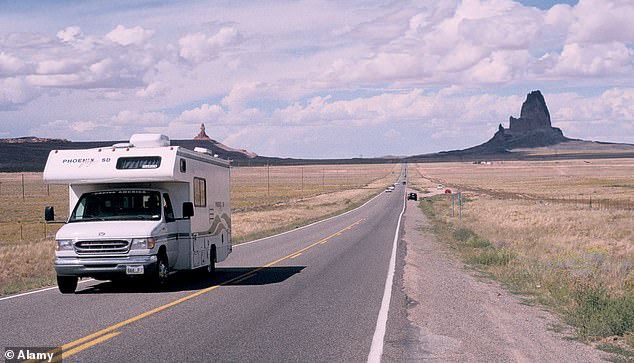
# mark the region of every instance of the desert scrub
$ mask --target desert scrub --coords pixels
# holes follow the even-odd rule
[[[577,281],[572,292],[572,296],[574,303],[566,314],[567,320],[573,325],[578,327],[579,335],[586,338],[591,337],[625,336],[634,333],[634,294],[629,292],[617,295],[601,285],[590,281]]]
[[[568,210],[559,206],[546,206],[537,202],[516,201],[512,202],[479,195],[465,204],[462,219],[451,216],[451,206],[447,196],[439,196],[421,201],[420,206],[432,223],[440,241],[445,243],[469,264],[502,282],[513,291],[526,296],[529,300],[549,307],[560,314],[565,321],[575,327],[580,338],[588,340],[618,336],[631,345],[634,332],[634,261],[632,257],[631,240],[621,240],[622,236],[631,236],[631,224],[620,222],[627,217],[622,213],[612,211]],[[613,225],[607,221],[619,221]]]

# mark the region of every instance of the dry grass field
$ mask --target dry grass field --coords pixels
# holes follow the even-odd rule
[[[231,193],[233,238],[237,243],[284,231],[347,210],[359,205],[395,181],[400,173],[400,165],[390,164],[377,165],[329,165],[238,168],[232,169],[232,188]]]
[[[233,237],[235,243],[294,228],[359,205],[395,181],[400,172],[400,165],[384,164],[377,165],[299,166],[283,166],[252,168],[232,168],[231,173],[232,188],[231,192]],[[41,173],[0,173],[0,197],[2,201],[0,208],[0,295],[54,284],[54,273],[52,267],[54,252],[54,236],[60,225],[43,223],[43,211],[45,206],[55,206],[57,220],[68,217],[68,187],[64,185],[43,185]]]
[[[452,215],[449,195],[422,202],[422,206],[436,223],[440,235],[469,262],[507,283],[512,288],[560,311],[568,322],[576,326],[583,338],[621,336],[625,341],[634,342],[634,159],[585,160],[534,162],[504,162],[482,165],[463,163],[418,164],[408,166],[410,184],[420,189],[434,188],[440,183],[456,192],[461,191],[463,200],[461,220],[456,212]]]

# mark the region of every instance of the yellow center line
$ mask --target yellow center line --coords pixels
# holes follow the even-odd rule
[[[278,259],[265,265],[258,267],[248,272],[213,286],[201,290],[130,318],[74,341],[61,346],[63,358],[66,358],[94,345],[109,339],[119,334],[118,332],[112,333],[113,331],[152,315],[221,287],[247,279],[259,271],[277,264],[287,259],[297,257],[307,250],[316,246],[322,244],[361,223],[365,219],[360,219],[354,223],[329,236],[322,239],[310,245]],[[57,349],[50,352],[59,351]]]
[[[255,271],[252,272],[233,282],[235,283],[239,283],[248,279],[256,275],[258,273]]]
[[[68,351],[64,351],[58,356],[51,360],[51,363],[60,361],[78,352],[100,343],[105,341],[118,335],[122,333],[118,332],[112,332],[95,339]]]

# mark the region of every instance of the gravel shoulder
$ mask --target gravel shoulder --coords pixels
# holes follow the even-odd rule
[[[572,334],[564,329],[565,325],[552,314],[542,308],[523,303],[521,297],[510,293],[498,283],[485,278],[467,267],[450,253],[436,238],[427,219],[415,202],[409,201],[405,216],[403,240],[406,247],[402,284],[407,300],[406,314],[409,325],[406,349],[401,355],[405,361],[446,362],[603,362],[609,355],[570,338]]]

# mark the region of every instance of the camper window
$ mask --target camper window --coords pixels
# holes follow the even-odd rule
[[[155,169],[159,167],[161,162],[161,157],[157,156],[153,156],[149,157],[122,157],[117,160],[116,169]]]
[[[173,210],[171,202],[168,194],[164,192],[163,197],[163,205],[165,220],[167,222],[173,222],[175,219]]]
[[[194,205],[197,207],[204,207],[207,205],[206,196],[206,180],[202,178],[194,177]]]
[[[161,214],[160,193],[155,191],[137,190],[121,190],[119,191],[110,191],[87,193],[82,195],[72,213],[69,222],[103,221],[106,220],[160,220]]]

